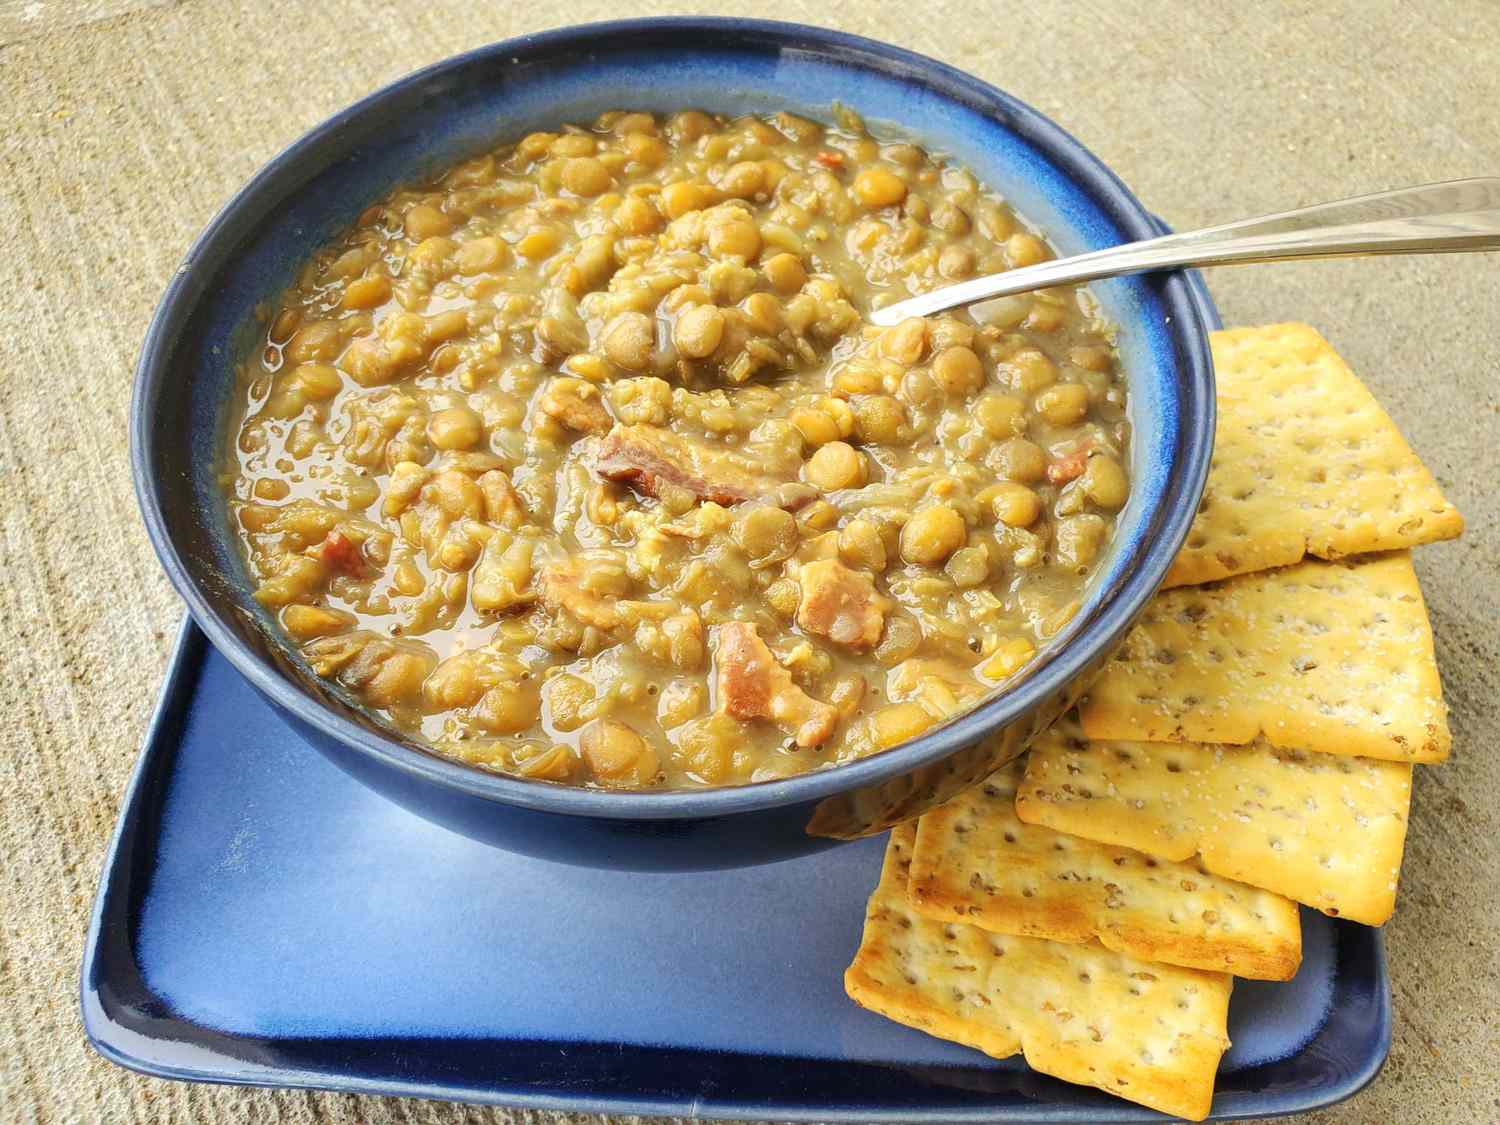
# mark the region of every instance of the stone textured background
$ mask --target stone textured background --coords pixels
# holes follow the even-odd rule
[[[103,1062],[85,1045],[76,1010],[77,964],[102,854],[181,611],[139,526],[126,468],[125,419],[134,358],[156,299],[189,242],[220,203],[272,154],[331,112],[406,71],[471,46],[551,26],[624,15],[713,10],[836,25],[938,57],[1003,86],[1057,119],[1112,165],[1149,205],[1182,228],[1404,184],[1500,171],[1500,8],[1488,3],[1163,4],[1147,0],[1005,3],[737,3],[698,8],[576,0],[550,5],[464,0],[320,0],[316,4],[149,0],[0,0],[0,730],[5,731],[0,802],[0,1121],[493,1122],[545,1117],[417,1102],[181,1085],[141,1078]],[[1473,256],[1274,266],[1218,271],[1209,278],[1229,324],[1303,318],[1322,328],[1369,382],[1470,521],[1465,539],[1418,552],[1456,734],[1452,763],[1419,771],[1399,911],[1388,929],[1396,1024],[1390,1063],[1370,1091],[1309,1121],[1471,1122],[1500,1120],[1500,823],[1497,818],[1500,669],[1500,378],[1500,259]]]

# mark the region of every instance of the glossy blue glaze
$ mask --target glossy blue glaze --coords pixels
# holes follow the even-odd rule
[[[1086,674],[1108,657],[1162,578],[1196,511],[1211,451],[1214,400],[1203,303],[1183,275],[1112,280],[1095,287],[1105,312],[1117,323],[1132,395],[1134,492],[1113,546],[1082,610],[1019,685],[895,751],[834,770],[756,786],[676,793],[607,793],[501,778],[447,761],[392,736],[339,691],[315,679],[266,627],[269,622],[247,596],[248,578],[233,543],[217,483],[234,362],[253,345],[255,304],[273,298],[305,257],[389,187],[532,128],[585,118],[612,107],[798,110],[824,118],[835,99],[856,106],[873,122],[897,121],[920,142],[956,157],[1008,197],[1067,253],[1155,234],[1151,218],[1116,178],[1066,133],[1010,96],[937,62],[868,40],[800,26],[737,20],[635,20],[548,33],[480,49],[419,72],[357,103],[278,156],[230,202],[193,247],[162,302],[143,349],[131,419],[133,468],[146,526],[169,574],[212,643],[334,763],[405,806],[469,835],[520,850],[579,863],[652,869],[734,866],[782,859],[883,830],[988,774],[1073,701]]]
[[[235,670],[188,625],[121,815],[88,940],[81,987],[85,1028],[98,1049],[114,1061],[162,1077],[442,1097],[572,1111],[816,1120],[1013,1122],[1141,1121],[1156,1114],[894,1024],[854,1006],[842,993],[841,973],[858,942],[866,895],[877,878],[883,841],[875,839],[787,863],[709,874],[645,874],[584,869],[522,857],[467,840],[387,803],[318,758]],[[1389,1045],[1389,1003],[1378,931],[1303,911],[1304,965],[1289,984],[1236,983],[1214,1115],[1263,1117],[1322,1106],[1355,1092],[1376,1073]]]

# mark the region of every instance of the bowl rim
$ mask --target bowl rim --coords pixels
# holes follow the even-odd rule
[[[224,258],[219,245],[248,215],[263,216],[267,195],[292,168],[319,164],[319,147],[352,120],[374,112],[411,90],[485,59],[516,61],[567,46],[595,52],[639,45],[638,39],[670,33],[811,52],[866,70],[875,63],[989,116],[1003,109],[1007,125],[1092,196],[1113,203],[1113,218],[1128,238],[1149,238],[1159,233],[1151,215],[1114,172],[1061,126],[1014,96],[949,64],[864,36],[799,23],[731,17],[676,16],[583,23],[495,42],[433,62],[363,96],[283,148],[237,190],[202,230],[175,271],[149,324],[136,370],[129,419],[131,472],[147,533],[170,580],[211,642],[265,697],[314,730],[407,776],[489,802],[563,815],[606,820],[665,820],[716,818],[818,801],[890,780],[943,759],[1028,713],[1082,674],[1089,663],[1123,637],[1159,586],[1189,530],[1205,485],[1213,441],[1216,402],[1207,327],[1184,274],[1165,275],[1160,296],[1169,313],[1168,335],[1180,352],[1191,395],[1180,400],[1181,454],[1165,503],[1155,511],[1156,535],[1140,537],[1136,559],[1085,627],[1014,687],[898,747],[859,760],[774,781],[697,789],[605,790],[524,780],[484,771],[357,724],[295,687],[285,673],[247,647],[199,589],[168,531],[152,466],[159,438],[150,411],[170,367],[180,331],[209,292],[201,285],[198,270],[219,268]]]

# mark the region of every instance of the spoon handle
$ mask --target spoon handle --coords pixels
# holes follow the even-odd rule
[[[1500,178],[1472,178],[1384,192],[1127,244],[970,280],[902,301],[875,311],[870,318],[877,325],[890,326],[910,316],[923,316],[989,299],[1060,285],[1139,272],[1240,263],[1366,255],[1463,252],[1500,249]]]

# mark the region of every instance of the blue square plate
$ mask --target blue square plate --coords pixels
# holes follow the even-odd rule
[[[366,790],[310,751],[189,622],[185,627],[108,856],[83,963],[82,1008],[89,1039],[109,1059],[148,1074],[179,1079],[421,1096],[569,1111],[812,1120],[1025,1122],[1154,1120],[1156,1114],[899,1026],[854,1006],[842,993],[841,975],[859,939],[865,899],[880,869],[883,840],[866,841],[779,865],[708,874],[662,875],[573,869],[494,850],[427,823]],[[1388,988],[1379,931],[1303,911],[1305,962],[1293,983],[1236,985],[1215,1117],[1263,1117],[1324,1105],[1355,1093],[1379,1071],[1390,1037]]]
[[[714,873],[647,874],[566,867],[499,851],[430,824],[363,788],[311,750],[188,621],[185,625],[106,860],[82,967],[82,1017],[91,1042],[107,1059],[148,1074],[186,1080],[426,1097],[574,1112],[877,1122],[1126,1122],[1160,1120],[1159,1114],[895,1024],[857,1007],[843,995],[842,974],[859,941],[866,897],[878,878],[885,841],[876,838],[772,866]],[[1291,983],[1237,982],[1212,1115],[1218,1119],[1277,1116],[1327,1105],[1353,1095],[1377,1075],[1391,1043],[1389,991],[1380,931],[1303,910],[1303,967]],[[1192,283],[1210,324],[1219,319],[1200,277]]]

